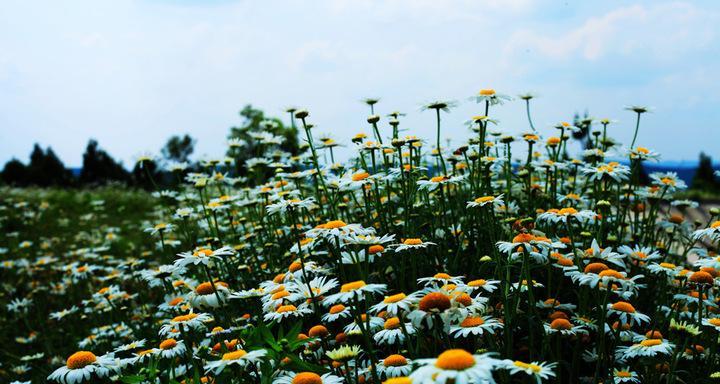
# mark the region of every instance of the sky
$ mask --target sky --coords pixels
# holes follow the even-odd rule
[[[545,137],[554,133],[553,125],[587,109],[592,117],[615,119],[609,135],[629,144],[636,119],[625,105],[653,106],[653,112],[643,116],[638,143],[661,153],[663,160],[696,161],[700,150],[720,159],[720,91],[720,1],[669,1],[395,0],[391,1],[349,0],[279,1],[271,0],[63,0],[3,0],[0,4],[0,163],[15,158],[26,161],[34,143],[51,147],[68,166],[80,167],[84,149],[90,137],[129,167],[141,153],[158,153],[170,135],[187,133],[197,139],[195,159],[223,156],[229,127],[241,123],[237,112],[248,103],[287,120],[284,108],[293,105],[308,109],[317,134],[327,133],[350,148],[350,137],[359,132],[371,133],[366,121],[369,111],[362,98],[381,97],[377,110],[382,115],[397,110],[407,113],[400,125],[407,133],[431,139],[435,130],[433,113],[420,111],[421,104],[436,99],[459,100],[459,106],[443,117],[443,138],[459,142],[470,134],[463,121],[484,111],[467,98],[486,87],[512,96],[531,91],[539,96],[531,104],[534,123]],[[504,132],[516,134],[528,130],[523,101],[517,100],[490,110]],[[380,122],[387,133],[387,118]]]

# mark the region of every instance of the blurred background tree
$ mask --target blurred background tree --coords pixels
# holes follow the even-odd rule
[[[280,149],[293,155],[297,155],[299,152],[298,130],[292,122],[289,126],[285,125],[282,120],[276,117],[272,117],[266,116],[262,110],[255,108],[249,103],[239,113],[240,117],[243,118],[242,125],[233,127],[230,130],[229,139],[240,139],[245,143],[243,149],[233,148],[229,148],[226,155],[234,159],[238,176],[247,174],[246,163],[248,159],[265,155],[265,146],[254,140],[250,134],[253,132],[266,132],[282,138],[284,142],[280,145]]]
[[[174,135],[167,142],[162,150],[163,158],[169,161],[182,162],[188,162],[190,156],[194,151],[195,140],[187,134],[182,136]]]
[[[89,141],[83,156],[83,164],[79,179],[80,183],[85,184],[94,184],[92,185],[105,184],[115,181],[115,182],[130,183],[130,175],[120,163],[116,161],[105,151],[100,148],[96,140],[92,139]]]
[[[699,159],[698,167],[691,183],[692,189],[700,191],[713,192],[720,192],[720,180],[715,176],[711,157],[702,152],[701,151]]]

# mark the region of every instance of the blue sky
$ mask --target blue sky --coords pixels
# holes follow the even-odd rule
[[[279,116],[287,105],[307,107],[319,132],[331,133],[336,140],[349,144],[350,136],[361,131],[370,132],[366,124],[367,108],[359,101],[365,97],[380,97],[379,113],[397,110],[409,113],[402,124],[410,133],[429,138],[433,135],[433,115],[418,111],[423,102],[438,98],[457,99],[462,104],[444,119],[444,136],[458,142],[469,135],[463,121],[481,110],[466,99],[483,87],[514,95],[530,91],[540,95],[533,103],[534,120],[543,133],[551,135],[553,123],[571,119],[573,112],[588,109],[593,116],[618,120],[610,135],[629,143],[635,118],[622,107],[632,104],[650,105],[656,109],[644,117],[638,143],[663,153],[663,160],[695,160],[700,150],[720,158],[720,92],[716,89],[720,81],[720,4],[716,1],[547,1],[513,0],[467,1],[407,0],[383,1],[353,0],[277,1],[190,0],[58,1],[4,0],[0,5],[0,163],[14,157],[26,160],[34,142],[51,146],[68,166],[79,166],[87,139],[94,138],[113,155],[129,164],[142,152],[157,153],[170,134],[188,133],[198,139],[196,158],[222,155],[228,128],[239,121],[237,111],[248,102]],[[506,132],[518,133],[527,129],[523,102],[516,101],[490,111]]]

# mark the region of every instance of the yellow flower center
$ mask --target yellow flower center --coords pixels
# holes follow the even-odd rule
[[[430,181],[434,183],[438,183],[443,181],[447,179],[445,176],[435,176],[430,179]]]
[[[403,242],[404,245],[418,245],[422,244],[422,240],[418,238],[407,238],[409,239],[405,239]]]
[[[193,319],[197,317],[197,314],[193,313],[188,313],[190,314],[177,316],[171,320],[173,321],[171,322],[185,322]]]
[[[283,306],[279,306],[276,311],[278,313],[282,313],[295,311],[298,309],[293,305],[281,305]]]
[[[385,297],[383,301],[384,303],[389,304],[398,302],[403,299],[407,297],[406,296],[404,293],[399,293],[397,294]]]
[[[484,96],[492,96],[496,94],[496,91],[493,89],[483,89],[479,91],[479,95]]]
[[[523,361],[515,361],[513,364],[518,367],[524,369],[529,369],[536,373],[542,372],[541,371],[541,367],[535,364],[522,362]]]
[[[328,222],[324,225],[325,230],[326,229],[334,229],[343,227],[347,225],[346,223],[341,220],[333,220]]]
[[[361,288],[367,285],[366,284],[365,282],[361,280],[357,281],[344,284],[341,287],[341,292],[345,293],[353,291]]]
[[[226,353],[222,355],[222,360],[237,360],[241,358],[247,354],[247,352],[241,349],[235,351]]]
[[[492,196],[483,196],[473,200],[477,203],[484,203],[492,201],[496,197]]]
[[[365,172],[361,172],[352,175],[352,181],[360,181],[365,179],[369,177],[370,176],[369,173]]]
[[[647,339],[640,342],[640,345],[647,347],[656,346],[662,344],[662,340],[658,339]]]

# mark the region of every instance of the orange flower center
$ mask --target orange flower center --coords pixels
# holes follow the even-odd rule
[[[445,351],[439,355],[436,361],[435,366],[441,369],[460,371],[473,367],[476,363],[474,357],[468,352],[462,349],[451,349]]]
[[[293,305],[282,305],[277,308],[276,312],[279,313],[292,312],[297,310],[297,308]]]
[[[383,365],[396,367],[397,366],[403,366],[407,365],[407,359],[403,356],[399,354],[392,354],[394,355],[390,355],[383,360]]]
[[[366,284],[363,280],[358,280],[358,281],[347,283],[342,285],[341,288],[341,292],[345,293],[353,291],[361,288],[367,285]]]
[[[612,309],[622,312],[633,313],[635,312],[635,308],[629,303],[627,302],[622,301],[615,303],[612,305]]]
[[[322,378],[318,374],[311,372],[301,372],[296,375],[293,379],[291,384],[322,384],[323,382]]]
[[[172,339],[167,339],[161,342],[159,346],[160,348],[161,349],[166,350],[171,349],[177,346],[177,342],[176,340],[171,338]]]
[[[442,311],[448,309],[451,305],[450,298],[446,295],[440,292],[432,292],[423,297],[419,303],[419,308],[424,311],[429,311],[435,309]]]
[[[70,356],[67,360],[66,365],[68,369],[80,369],[95,362],[97,359],[95,355],[91,352],[87,351],[78,351]]]
[[[479,326],[484,324],[486,322],[480,317],[472,316],[468,316],[460,323],[460,327],[467,328]]]
[[[394,329],[396,329],[400,327],[400,321],[398,317],[394,317],[387,319],[384,324],[384,328],[389,330]]]
[[[566,319],[560,318],[556,318],[558,319],[553,320],[550,325],[551,328],[557,330],[567,330],[572,329],[572,324]]]
[[[222,355],[222,360],[237,360],[241,358],[247,354],[247,352],[241,349],[235,351],[226,353]]]
[[[396,303],[406,298],[406,295],[403,293],[399,293],[394,295],[388,296],[384,298],[383,302],[387,304]]]
[[[345,306],[341,304],[337,304],[337,305],[332,306],[329,311],[330,314],[336,314],[341,312],[345,310],[346,307]]]
[[[656,346],[662,344],[662,340],[660,339],[647,339],[640,342],[640,345],[647,347]]]

